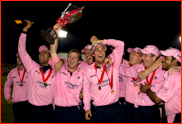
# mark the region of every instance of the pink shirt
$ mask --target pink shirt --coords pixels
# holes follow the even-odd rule
[[[122,97],[120,98],[125,97],[125,90],[124,86],[123,82],[124,84],[123,80],[123,76],[121,75],[119,75],[119,97]],[[123,60],[121,64],[122,64],[126,66],[128,65],[128,61],[124,59]]]
[[[83,69],[81,68],[85,68],[90,65],[88,63],[85,59],[85,61],[83,61],[79,64],[78,68]]]
[[[123,66],[120,66],[120,70],[119,73],[124,76],[129,77],[138,78],[138,72],[145,70],[145,67],[141,64],[137,64],[131,67],[127,67],[127,68]],[[153,92],[155,92],[159,90],[162,85],[162,81],[164,81],[163,75],[165,72],[161,67],[157,69],[153,80],[152,81],[151,87],[150,87]],[[139,96],[137,92],[137,96],[136,94],[137,90],[136,88],[135,93],[136,96],[135,101],[133,97],[134,102],[135,107],[138,107],[138,105],[143,106],[152,106],[156,104],[147,96],[147,94],[140,92]],[[126,99],[128,100],[130,99],[127,99],[128,96],[129,98],[131,93],[129,93],[126,91],[127,92],[126,95]],[[148,76],[149,81],[150,79],[152,75],[152,74],[151,72]],[[146,82],[147,82],[145,78],[144,80],[139,83],[145,84],[143,83]],[[137,84],[138,92],[139,90],[139,84]],[[130,81],[131,84],[131,79],[129,79]],[[133,92],[132,94],[134,94]]]
[[[18,65],[16,68],[12,69],[9,73],[7,77],[7,79],[4,86],[4,95],[6,100],[7,100],[11,97],[10,93],[11,95],[11,86],[13,82],[13,91],[12,96],[13,100],[11,101],[15,102],[13,103],[20,102],[28,100],[28,93],[27,88],[28,76],[26,71],[24,77],[22,84],[24,85],[22,86],[20,86],[21,82],[20,81],[20,77],[23,78],[21,77],[23,77],[24,69],[19,71],[20,72],[20,76],[19,77],[18,70],[17,72]]]
[[[86,68],[84,76],[83,92],[83,96],[84,108],[85,111],[90,109],[90,105],[91,95],[93,98],[93,105],[98,106],[102,106],[112,104],[118,101],[119,99],[119,75],[118,71],[121,61],[124,48],[124,42],[111,39],[109,40],[104,40],[103,42],[104,44],[111,45],[115,47],[115,49],[112,54],[113,54],[115,60],[113,68],[113,86],[114,94],[111,94],[111,90],[112,90],[109,84],[109,80],[111,80],[111,75],[112,65],[108,64],[106,65],[108,73],[108,77],[106,73],[105,72],[101,85],[101,90],[98,89],[99,83],[98,85],[98,80],[97,76],[100,78],[103,70],[103,67],[99,68],[97,68],[97,73],[96,75],[96,71],[94,67],[95,63],[94,63]],[[104,62],[103,65],[105,64]]]
[[[168,75],[168,70],[164,75],[165,80],[161,83],[163,83],[161,88],[156,92],[156,95],[165,102],[165,105],[166,115],[169,116],[168,119],[168,123],[173,123],[174,119],[174,117],[176,117],[174,115],[178,113],[181,113],[181,71],[179,72],[175,72],[174,74]],[[171,118],[170,120],[170,115],[171,116],[174,116],[172,120]]]
[[[122,78],[123,79],[124,95],[126,101],[130,103],[134,104],[134,102],[138,95],[140,84],[139,85],[139,81],[137,78],[136,82],[131,78],[133,77],[127,77],[121,74],[124,74],[122,70],[125,69],[129,69],[130,67],[129,63],[128,65],[121,65],[120,67],[119,74]],[[136,85],[133,84],[136,83]]]
[[[68,66],[64,66],[63,64],[61,71],[62,72],[57,72],[55,75],[55,80],[54,97],[54,104],[58,106],[65,107],[78,106],[80,102],[79,95],[83,85],[83,73],[84,75],[83,69],[81,69],[77,68],[77,69],[72,75],[71,77],[70,72],[68,72]],[[50,65],[54,68],[54,66],[53,65],[60,60],[60,57],[58,55],[52,62],[49,60]]]
[[[48,84],[46,88],[44,85],[44,81],[43,83],[42,75],[40,69],[40,65],[38,64],[34,61],[31,58],[28,54],[26,50],[25,44],[26,42],[26,36],[28,36],[24,33],[21,33],[21,35],[19,39],[18,50],[19,53],[22,61],[27,71],[28,75],[28,99],[29,103],[30,103],[36,106],[41,106],[48,105],[53,103],[53,95],[54,81],[54,77],[53,72],[47,81],[45,82]],[[48,75],[50,71],[50,69],[48,69],[44,74],[45,79]]]

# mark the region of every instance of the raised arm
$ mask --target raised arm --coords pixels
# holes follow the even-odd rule
[[[162,59],[163,58],[158,58],[151,66],[143,71],[142,71],[138,73],[138,77],[139,81],[141,81],[147,77],[147,75],[148,75],[155,70],[161,66],[162,66],[162,61],[161,63]]]
[[[122,58],[124,49],[124,42],[122,41],[111,39],[110,39],[106,40],[108,39],[100,40],[96,38],[98,37],[92,36],[90,40],[92,43],[92,45],[99,43],[105,44],[108,45],[115,47],[114,51],[112,53],[112,58],[110,58],[113,62],[114,60],[114,66],[118,68],[119,68]]]
[[[37,63],[31,59],[31,57],[29,55],[26,50],[26,38],[28,29],[31,27],[31,22],[29,21],[27,21],[27,26],[23,28],[23,31],[20,36],[18,44],[18,52],[25,68],[26,68],[27,72],[29,73],[31,69],[35,67]]]
[[[58,43],[58,39],[60,37],[57,37],[57,38],[54,42],[54,44],[50,44],[50,49],[51,59],[52,61],[56,58],[57,54]],[[54,25],[53,28],[56,32],[57,34],[57,36],[59,36],[59,32],[61,29],[62,28],[60,24],[59,25],[58,23]]]

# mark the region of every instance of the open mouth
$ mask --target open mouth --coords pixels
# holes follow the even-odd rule
[[[70,66],[74,65],[74,61],[70,61]]]

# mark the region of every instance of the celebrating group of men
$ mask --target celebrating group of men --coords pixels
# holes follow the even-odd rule
[[[175,48],[170,48],[164,51],[159,50],[155,45],[148,45],[142,49],[137,47],[135,48],[128,48],[127,52],[129,52],[129,61],[122,58],[124,53],[124,42],[119,40],[109,39],[100,40],[93,35],[90,40],[92,45],[87,45],[81,52],[85,54],[86,61],[81,61],[81,54],[76,48],[69,51],[67,59],[60,58],[57,53],[58,42],[58,38],[56,39],[54,44],[50,44],[50,50],[45,46],[43,45],[39,47],[39,64],[32,60],[28,53],[26,51],[26,38],[28,29],[31,27],[31,22],[27,20],[27,26],[23,28],[23,31],[20,36],[18,45],[17,64],[18,66],[9,73],[6,81],[4,90],[5,98],[9,104],[13,104],[13,109],[15,120],[15,122],[49,123],[53,122],[60,123],[79,123],[83,122],[110,123],[123,123],[127,122],[132,123],[155,123],[166,122],[171,123],[176,122],[181,123],[181,51]],[[111,46],[114,48],[111,54],[107,58],[106,55],[107,45]],[[61,27],[58,23],[53,28],[56,32],[58,34]],[[166,118],[162,118],[163,112],[162,104],[165,105]],[[13,83],[13,93],[11,98],[10,92],[12,83]]]

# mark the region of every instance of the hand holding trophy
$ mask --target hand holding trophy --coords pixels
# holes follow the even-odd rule
[[[78,7],[77,5],[69,3],[68,7],[63,11],[61,17],[57,19],[59,20],[55,21],[57,22],[56,27],[63,27],[67,24],[71,24],[75,22],[82,17],[82,9],[85,7]],[[54,44],[55,39],[59,38],[58,37],[56,31],[52,28],[50,27],[44,30],[41,30],[40,33],[44,40],[50,44]]]

